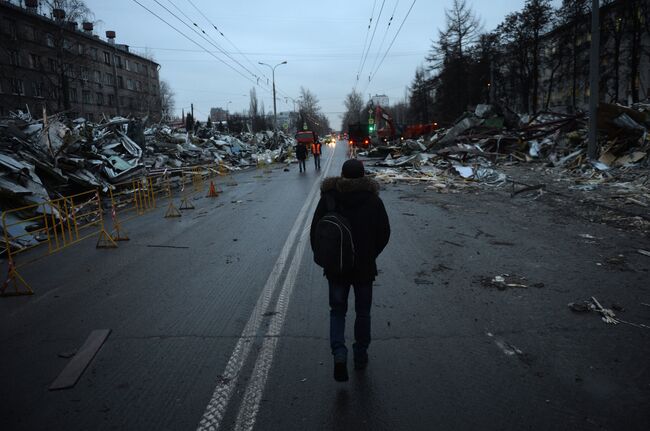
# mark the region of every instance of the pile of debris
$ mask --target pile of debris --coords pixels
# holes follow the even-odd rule
[[[380,179],[387,181],[402,180],[426,180],[431,177],[432,168],[436,173],[436,182],[462,184],[468,181],[500,185],[506,181],[506,174],[498,171],[506,167],[523,163],[532,163],[541,169],[554,170],[557,175],[569,177],[578,184],[587,182],[591,185],[614,182],[631,185],[638,175],[629,173],[650,167],[650,138],[647,131],[650,127],[650,105],[635,105],[632,109],[616,105],[601,104],[598,117],[600,154],[598,160],[588,160],[587,148],[588,119],[585,114],[569,114],[554,112],[542,112],[534,116],[520,116],[508,109],[489,105],[478,105],[473,113],[466,113],[450,128],[437,130],[431,135],[415,140],[402,141],[399,145],[375,148],[359,155],[383,159],[374,164]],[[650,195],[646,195],[648,190],[634,187],[643,196],[642,205],[650,204]],[[401,168],[402,173],[396,174],[396,168]]]
[[[143,176],[195,165],[216,163],[231,171],[258,164],[285,161],[290,157],[295,141],[282,133],[265,132],[256,134],[248,133],[233,135],[204,128],[193,135],[181,128],[175,129],[166,125],[145,126],[146,118],[141,120],[116,117],[98,124],[89,122],[82,118],[70,122],[62,116],[54,116],[41,120],[35,120],[28,114],[18,112],[0,120],[0,211],[41,203],[87,190],[96,189],[106,192],[116,185]]]
[[[285,161],[290,147],[296,143],[292,139],[280,131],[276,136],[270,131],[255,133],[228,134],[204,128],[199,130],[195,135],[190,135],[183,129],[173,129],[169,126],[163,125],[149,128],[144,131],[144,145],[145,149],[144,162],[146,167],[152,169],[179,168],[184,166],[208,163],[220,163],[230,170],[240,169],[244,167],[255,166],[262,162],[267,164],[278,161]]]

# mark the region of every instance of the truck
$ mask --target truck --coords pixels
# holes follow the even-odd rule
[[[360,123],[349,123],[348,126],[348,142],[350,146],[354,146],[360,148],[367,148],[370,144],[370,137],[368,131],[368,124]]]

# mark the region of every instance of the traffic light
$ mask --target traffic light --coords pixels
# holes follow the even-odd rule
[[[369,133],[370,133],[374,132],[374,124],[369,124],[368,129]]]

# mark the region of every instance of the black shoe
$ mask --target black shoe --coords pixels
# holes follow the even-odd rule
[[[338,382],[344,382],[349,380],[349,379],[346,362],[335,362],[334,367],[334,379]]]

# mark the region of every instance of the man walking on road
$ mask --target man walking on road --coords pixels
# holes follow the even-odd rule
[[[320,170],[321,168],[320,164],[321,148],[321,144],[317,139],[313,144],[312,142],[311,150],[314,157],[315,168],[316,170]]]
[[[306,171],[306,167],[307,149],[306,145],[304,143],[298,142],[297,146],[296,147],[296,158],[298,159],[299,165],[299,172],[301,173]]]
[[[348,160],[343,164],[341,177],[326,178],[321,185],[321,197],[312,220],[310,236],[315,261],[324,267],[329,286],[330,322],[330,340],[331,350],[334,357],[334,378],[338,381],[348,381],[347,360],[347,348],[345,344],[345,318],[347,310],[350,287],[354,287],[355,307],[356,315],[354,329],[355,342],[353,348],[354,369],[360,370],[365,369],[368,363],[368,349],[371,339],[371,328],[370,311],[372,300],[373,281],[377,275],[376,259],[386,246],[390,236],[390,227],[388,217],[382,201],[379,197],[379,184],[374,180],[364,176],[364,166],[360,160]],[[336,257],[335,261],[341,260],[341,266],[329,266],[321,264],[323,250],[328,248],[322,244],[328,241],[326,230],[335,226],[335,238],[340,231],[341,243],[341,255]],[[343,256],[344,247],[351,250],[352,256],[349,264],[344,264],[343,259],[348,260],[350,256]],[[350,241],[343,241],[343,235],[351,235]],[[339,246],[329,247],[336,254]]]

